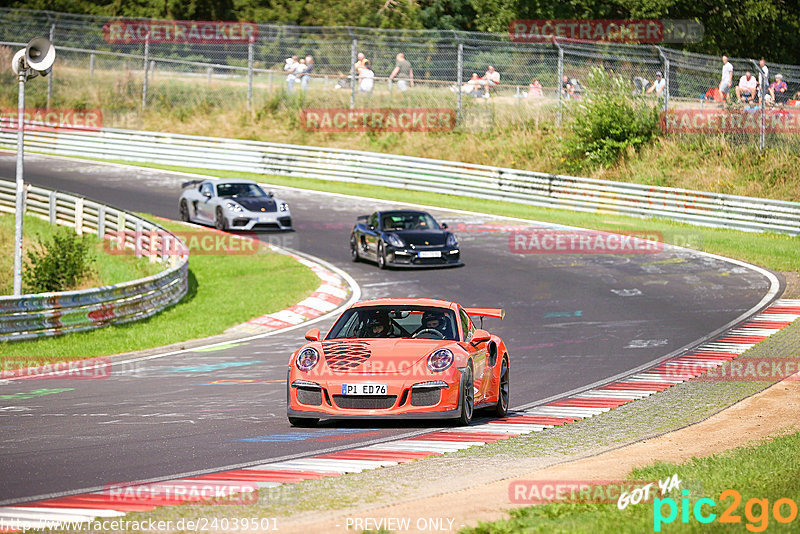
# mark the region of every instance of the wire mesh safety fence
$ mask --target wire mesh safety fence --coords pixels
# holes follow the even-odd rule
[[[569,119],[570,110],[593,93],[586,80],[592,68],[600,67],[629,81],[632,98],[644,98],[668,112],[682,114],[668,131],[676,136],[713,135],[741,144],[771,145],[797,144],[800,137],[800,95],[800,66],[769,64],[768,82],[751,97],[738,100],[735,87],[748,70],[757,79],[759,63],[746,58],[729,58],[733,68],[733,83],[726,102],[719,99],[722,58],[656,46],[590,42],[513,42],[507,34],[430,30],[387,30],[339,27],[304,27],[241,23],[188,23],[117,19],[36,11],[0,9],[0,61],[35,35],[50,36],[58,49],[57,65],[47,83],[30,84],[28,97],[35,107],[99,108],[105,127],[139,127],[142,112],[163,110],[186,115],[212,109],[249,110],[268,113],[286,102],[298,109],[357,109],[410,108],[454,110],[456,128],[484,130],[526,121],[549,121],[560,125]],[[9,70],[0,68],[0,98],[9,108],[15,91]],[[768,88],[780,73],[785,86],[774,98]],[[739,117],[731,123],[707,127],[720,117]]]

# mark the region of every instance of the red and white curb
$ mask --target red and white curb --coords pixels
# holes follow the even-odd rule
[[[441,429],[430,433],[358,448],[207,474],[154,483],[152,486],[190,488],[182,493],[148,490],[147,495],[121,501],[107,491],[62,497],[20,505],[0,508],[0,517],[5,525],[23,522],[28,529],[56,521],[89,523],[98,518],[118,517],[130,512],[150,511],[157,507],[202,501],[206,498],[200,489],[207,488],[218,493],[220,488],[241,487],[248,484],[263,488],[272,488],[305,480],[361,472],[487,444],[516,436],[540,431],[595,416],[700,376],[708,370],[726,363],[800,318],[800,300],[777,300],[761,313],[716,339],[679,356],[664,361],[652,368],[583,392],[522,411],[508,417],[466,427]],[[673,365],[693,370],[682,375],[673,371]]]

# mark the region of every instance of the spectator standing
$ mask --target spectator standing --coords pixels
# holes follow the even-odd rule
[[[307,91],[309,81],[310,81],[314,66],[314,61],[313,56],[307,55],[305,59],[305,69],[303,74],[301,78],[301,87],[303,91]]]
[[[485,74],[483,78],[485,82],[485,90],[484,97],[489,99],[490,89],[497,87],[500,83],[500,73],[491,65],[489,65]]]
[[[723,103],[725,101],[732,87],[733,73],[733,67],[729,60],[728,56],[724,55],[722,57],[723,65],[721,79],[719,86],[719,91],[721,94]]]
[[[660,96],[663,91],[665,87],[666,83],[660,71],[656,72],[656,78],[651,86],[647,89],[646,93],[649,94],[655,92],[655,96]]]
[[[763,98],[767,94],[768,90],[769,81],[769,70],[766,64],[765,60],[762,56],[759,63],[758,86],[758,94],[759,98]]]
[[[413,69],[409,61],[405,59],[404,53],[398,53],[396,57],[396,64],[389,77],[390,84],[397,77],[398,81],[397,83],[400,90],[404,92],[409,88],[409,86],[413,87],[414,83],[413,78]]]
[[[772,83],[769,88],[769,94],[772,103],[783,105],[788,102],[789,96],[787,83],[783,81],[783,77],[780,73],[775,76],[775,82]]]
[[[286,80],[289,94],[293,91],[294,84],[297,79],[297,75],[295,74],[295,70],[299,64],[297,55],[290,57],[285,60],[284,70],[287,74]]]
[[[363,66],[359,72],[359,90],[365,93],[369,93],[373,90],[374,82],[374,73],[371,68],[370,61],[365,59]]]
[[[758,83],[755,77],[753,77],[751,72],[747,71],[744,76],[740,78],[738,86],[736,88],[736,92],[737,100],[743,102],[752,102],[755,100],[757,93]]]

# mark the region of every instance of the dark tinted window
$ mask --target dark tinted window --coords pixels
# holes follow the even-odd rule
[[[402,306],[376,306],[352,308],[346,311],[333,326],[326,339],[357,338],[393,338],[416,339],[444,339],[456,341],[458,337],[455,313],[451,310],[443,308],[404,305]]]
[[[392,230],[398,231],[407,230],[438,230],[440,228],[436,221],[428,213],[412,212],[394,212],[382,215],[382,229],[391,231]]]

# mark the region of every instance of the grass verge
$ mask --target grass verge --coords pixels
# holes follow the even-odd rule
[[[477,527],[463,530],[463,534],[495,534],[515,532],[546,533],[583,533],[616,534],[623,532],[720,532],[744,531],[797,532],[797,519],[784,524],[776,520],[773,506],[780,499],[790,499],[794,504],[795,517],[800,494],[800,433],[796,432],[775,437],[771,440],[679,464],[657,462],[653,465],[632,471],[628,480],[664,480],[676,474],[683,483],[681,488],[689,490],[686,503],[682,503],[683,494],[673,490],[666,499],[675,499],[677,515],[669,523],[664,520],[670,516],[670,504],[648,503],[628,506],[625,510],[619,510],[616,504],[603,504],[584,502],[554,503],[511,510],[511,519],[481,524]],[[701,523],[694,514],[695,506],[700,498],[711,499],[700,508],[703,516],[716,515],[711,522]],[[736,523],[722,523],[720,515],[728,508],[736,518]],[[782,518],[791,516],[790,506],[787,502],[780,507]],[[736,502],[734,496],[723,495],[724,490],[736,490],[742,501]],[[688,516],[682,516],[683,508],[688,510]]]
[[[282,309],[303,299],[319,286],[319,280],[311,270],[287,256],[272,252],[262,251],[255,254],[221,255],[191,255],[189,274],[189,292],[180,303],[152,317],[142,321],[59,337],[25,342],[0,344],[0,352],[5,356],[24,356],[30,360],[43,363],[106,355],[151,348],[222,333],[225,329],[255,317]],[[172,231],[185,230],[185,226],[160,220],[162,225]],[[199,230],[214,235],[210,230]]]
[[[93,274],[71,289],[81,289],[119,283],[156,274],[162,267],[158,264],[152,264],[143,259],[132,256],[113,255],[107,253],[101,240],[91,233],[84,235],[93,242],[92,259]],[[14,214],[0,214],[0,295],[12,295],[13,288]],[[23,221],[23,252],[31,250],[33,245],[49,240],[57,228],[38,218],[26,216]],[[22,261],[27,262],[25,254]],[[26,291],[25,283],[22,291]]]

